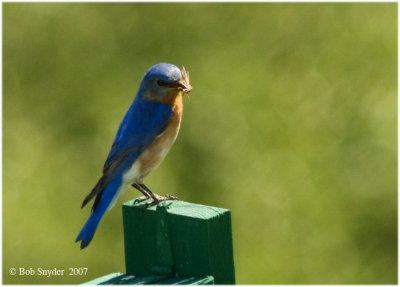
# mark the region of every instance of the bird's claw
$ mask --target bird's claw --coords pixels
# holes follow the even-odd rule
[[[154,194],[153,201],[149,203],[146,203],[146,207],[154,206],[163,201],[170,200],[178,200],[178,198],[174,196],[170,195],[161,196]]]
[[[165,200],[179,200],[178,197],[173,196],[168,194],[166,194],[165,198],[168,198]]]
[[[142,196],[134,200],[134,204],[143,202],[144,201],[150,198],[151,197],[144,196]]]

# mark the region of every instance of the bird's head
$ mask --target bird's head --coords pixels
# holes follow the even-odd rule
[[[167,97],[176,95],[180,93],[189,93],[192,89],[189,80],[189,74],[184,67],[181,69],[174,65],[166,63],[161,63],[153,66],[146,72],[142,80],[141,85],[145,92],[150,94],[159,98]]]

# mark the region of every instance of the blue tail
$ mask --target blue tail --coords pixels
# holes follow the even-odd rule
[[[121,177],[118,177],[108,184],[105,188],[101,195],[101,198],[99,203],[95,210],[92,212],[89,218],[80,232],[75,242],[81,241],[81,249],[85,248],[91,241],[94,235],[98,225],[100,221],[110,204],[113,200],[116,195],[119,188],[121,184]]]

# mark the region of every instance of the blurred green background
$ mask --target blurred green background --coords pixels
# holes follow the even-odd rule
[[[180,136],[164,163],[146,179],[146,184],[158,194],[172,194],[186,201],[231,209],[237,284],[272,284],[321,283],[342,284],[397,283],[397,3],[259,3],[255,4],[223,3],[3,3],[3,283],[36,284],[79,283],[113,272],[124,272],[122,216],[121,203],[141,195],[135,190],[126,192],[113,210],[104,217],[90,246],[82,252],[74,241],[90,212],[90,208],[79,209],[83,199],[97,181],[120,121],[134,97],[142,75],[152,65],[159,62],[170,62],[189,69],[194,90],[185,100],[185,111]],[[11,267],[59,269],[88,267],[88,275],[72,277],[10,276]]]

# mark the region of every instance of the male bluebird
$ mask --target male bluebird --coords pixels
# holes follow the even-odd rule
[[[177,198],[171,196],[160,196],[152,192],[143,183],[143,178],[160,164],[173,144],[178,134],[182,117],[183,109],[182,94],[190,92],[192,88],[189,82],[189,74],[184,68],[180,69],[173,64],[161,63],[153,66],[145,73],[136,96],[124,117],[121,123],[103,169],[103,174],[96,185],[83,201],[82,208],[95,197],[91,215],[77,237],[76,242],[81,241],[81,250],[89,244],[93,237],[99,222],[106,211],[111,209],[115,204],[119,196],[131,185],[144,194],[142,200],[152,198],[151,206],[165,200]]]

